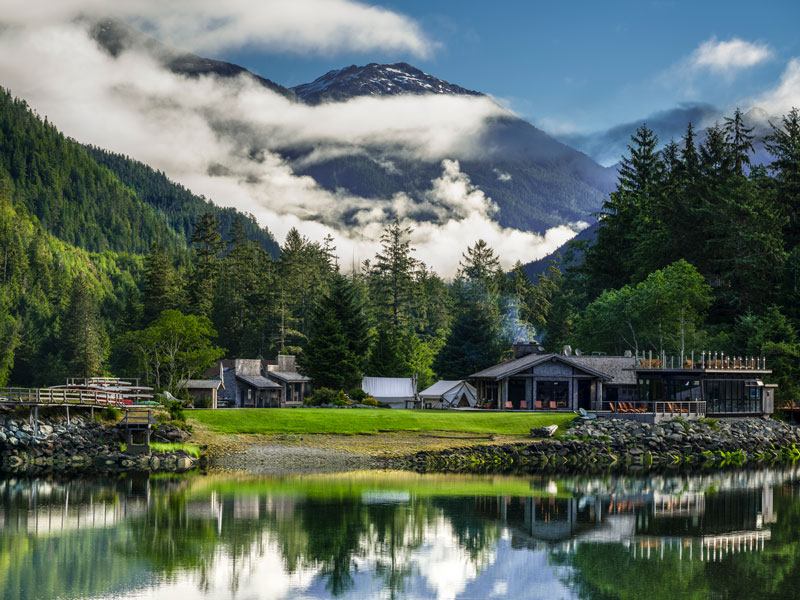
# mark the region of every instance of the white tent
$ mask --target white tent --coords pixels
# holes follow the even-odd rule
[[[412,378],[398,378],[364,377],[362,383],[362,390],[378,401],[391,405],[392,408],[413,408],[417,400],[416,387],[416,381]]]
[[[419,393],[420,398],[424,408],[445,408],[443,409],[475,407],[477,401],[476,389],[472,385],[467,382],[462,380],[452,381],[441,380],[425,390]]]

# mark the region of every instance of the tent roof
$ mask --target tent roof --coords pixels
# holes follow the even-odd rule
[[[473,392],[475,392],[474,387],[462,380],[441,380],[419,393],[420,397],[440,397],[456,388],[461,384],[465,385]]]
[[[394,378],[372,377],[364,377],[362,383],[362,390],[374,398],[413,398],[415,394],[414,384],[412,378]]]

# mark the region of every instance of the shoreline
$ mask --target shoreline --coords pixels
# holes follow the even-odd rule
[[[517,435],[487,435],[448,431],[385,431],[369,434],[318,434],[314,433],[246,434],[220,433],[195,422],[191,442],[203,449],[199,459],[182,450],[166,453],[153,451],[150,455],[128,454],[120,450],[121,430],[115,426],[75,417],[70,425],[57,418],[44,420],[36,439],[25,421],[8,413],[0,415],[0,472],[8,473],[55,471],[69,473],[183,472],[197,469],[261,474],[317,473],[371,469],[402,470],[431,473],[481,473],[496,474],[554,472],[570,473],[635,471],[659,469],[699,470],[751,466],[766,466],[800,460],[800,428],[770,419],[746,418],[693,421],[676,420],[655,425],[624,420],[600,418],[583,421],[576,419],[553,438],[534,438]],[[167,435],[188,434],[162,424],[158,433]]]

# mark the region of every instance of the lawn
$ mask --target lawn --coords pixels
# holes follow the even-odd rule
[[[198,422],[214,432],[229,434],[268,434],[281,433],[304,434],[374,434],[380,431],[455,432],[462,434],[494,434],[512,436],[527,436],[530,428],[556,424],[561,429],[576,416],[570,413],[527,413],[469,412],[391,409],[376,410],[362,409],[325,409],[303,408],[299,409],[238,409],[192,410],[187,415],[191,421]]]

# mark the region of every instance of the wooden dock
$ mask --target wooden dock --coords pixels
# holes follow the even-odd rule
[[[43,407],[47,406],[60,407],[66,406],[91,408],[100,407],[113,407],[122,408],[126,407],[125,394],[102,390],[73,389],[61,388],[0,388],[0,405],[7,406]]]

